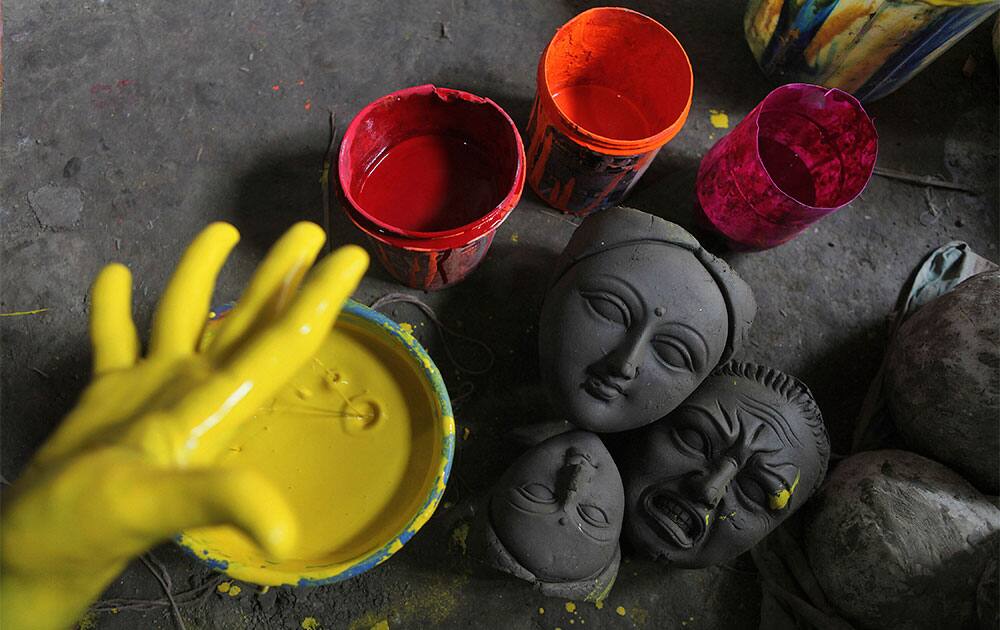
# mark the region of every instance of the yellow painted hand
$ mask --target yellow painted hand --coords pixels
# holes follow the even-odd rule
[[[324,232],[312,223],[298,223],[278,241],[258,270],[236,308],[223,321],[209,342],[200,344],[217,274],[240,236],[233,226],[219,222],[208,227],[187,248],[155,312],[148,354],[143,358],[131,313],[131,275],[123,265],[112,264],[102,270],[92,286],[91,327],[94,363],[93,379],[76,406],[3,498],[0,586],[0,625],[4,628],[66,628],[76,620],[132,557],[183,529],[226,523],[241,529],[269,554],[279,558],[295,546],[297,525],[284,497],[267,479],[249,470],[222,468],[214,464],[240,426],[315,354],[368,265],[366,252],[354,246],[341,248],[318,264],[299,292],[298,288],[324,243]]]

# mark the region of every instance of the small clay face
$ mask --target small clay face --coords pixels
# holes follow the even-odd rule
[[[684,567],[702,567],[724,562],[751,548],[804,502],[824,476],[829,451],[828,442],[819,412],[804,384],[778,371],[749,364],[729,364],[712,376],[672,414],[647,428],[631,442],[635,445],[626,477],[628,522],[625,529],[635,545],[654,556]]]
[[[580,227],[561,258],[561,272],[546,296],[540,320],[540,367],[555,405],[579,427],[598,432],[620,431],[645,425],[667,414],[683,401],[737,344],[753,316],[753,300],[748,289],[723,262],[704,252],[691,236],[673,224],[634,210],[614,208],[589,217]]]
[[[490,498],[490,518],[497,537],[513,558],[538,579],[549,582],[578,581],[593,577],[608,567],[616,557],[624,512],[623,486],[617,467],[599,438],[588,432],[572,431],[549,439],[532,448],[512,464],[498,483]]]

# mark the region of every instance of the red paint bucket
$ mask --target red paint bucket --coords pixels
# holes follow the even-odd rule
[[[412,288],[437,289],[452,285],[467,276],[484,258],[495,232],[517,204],[522,193],[525,176],[523,143],[511,118],[494,101],[457,90],[425,85],[396,91],[364,107],[347,128],[340,148],[338,168],[346,215],[374,244],[377,257],[390,274]]]
[[[718,141],[701,161],[696,186],[701,219],[723,235],[735,249],[765,249],[787,242],[809,225],[853,201],[864,189],[871,177],[877,156],[877,134],[873,122],[856,98],[841,90],[801,83],[784,85],[774,90],[727,135]]]
[[[582,216],[619,203],[645,171],[661,147],[679,132],[687,118],[693,93],[693,75],[690,62],[681,44],[665,27],[645,15],[623,8],[596,8],[581,13],[559,29],[542,54],[538,66],[536,95],[529,123],[528,183],[543,200],[560,210]]]

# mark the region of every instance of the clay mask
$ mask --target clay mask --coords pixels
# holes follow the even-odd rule
[[[719,363],[729,359],[747,334],[756,309],[751,290],[726,263],[706,252],[691,235],[675,224],[630,208],[612,208],[589,216],[577,229],[558,261],[556,275],[543,304],[539,331],[541,372],[555,406],[579,427],[600,432],[614,432],[640,427],[666,415],[685,399]]]
[[[639,432],[628,443],[626,479],[627,520],[624,530],[635,546],[653,556],[683,567],[703,567],[722,563],[748,550],[800,507],[824,478],[830,448],[823,420],[808,388],[799,381],[772,368],[733,362],[718,369],[672,414]]]
[[[618,542],[624,513],[624,491],[618,470],[608,451],[596,435],[581,431],[572,431],[548,439],[529,450],[510,466],[490,495],[488,508],[487,561],[495,567],[537,584],[546,594],[594,600],[606,593],[615,579],[620,558]]]

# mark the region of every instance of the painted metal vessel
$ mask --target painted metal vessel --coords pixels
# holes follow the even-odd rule
[[[972,29],[995,13],[1000,6],[995,0],[749,0],[744,20],[744,31],[751,50],[765,74],[781,83],[796,82],[814,83],[847,91],[862,101],[873,101],[895,91],[932,62]]]

